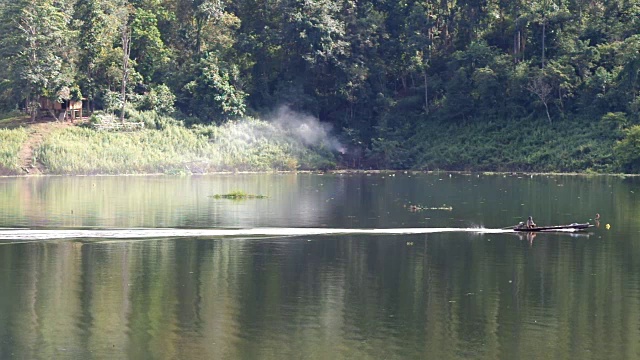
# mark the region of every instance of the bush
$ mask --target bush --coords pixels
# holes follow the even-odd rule
[[[620,130],[625,128],[628,124],[628,120],[625,113],[619,112],[614,113],[610,112],[602,116],[601,121],[605,124],[609,125],[610,128]]]
[[[148,93],[144,95],[140,104],[139,110],[153,111],[158,114],[167,115],[173,113],[175,110],[174,105],[176,97],[166,85],[162,84],[154,87]]]
[[[640,172],[640,126],[636,125],[625,131],[625,136],[621,141],[617,142],[614,148],[614,153],[620,168],[623,172],[634,173]]]

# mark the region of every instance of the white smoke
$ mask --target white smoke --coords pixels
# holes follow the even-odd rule
[[[332,125],[328,123],[321,123],[316,117],[294,111],[287,106],[280,106],[270,118],[271,122],[276,126],[284,130],[289,132],[307,146],[319,146],[323,145],[331,150],[345,153],[345,148],[335,137],[331,135]]]

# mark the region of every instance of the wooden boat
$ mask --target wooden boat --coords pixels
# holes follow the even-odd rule
[[[513,228],[513,231],[522,232],[541,232],[548,231],[571,230],[582,230],[595,226],[588,223],[583,223],[579,224],[574,222],[573,224],[563,225],[549,226],[545,226],[529,228],[525,226],[517,226]]]

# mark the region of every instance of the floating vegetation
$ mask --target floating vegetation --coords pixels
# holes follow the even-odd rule
[[[430,207],[419,205],[405,205],[411,212],[415,212],[429,210],[435,210],[450,211],[454,210],[452,206],[448,206],[445,204],[441,205],[443,206],[437,207]]]
[[[216,199],[230,199],[234,200],[247,199],[263,199],[268,197],[264,195],[260,195],[248,194],[242,191],[232,191],[232,192],[225,194],[218,194],[210,196]]]

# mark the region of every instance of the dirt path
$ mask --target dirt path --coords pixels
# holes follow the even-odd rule
[[[69,122],[64,122],[49,121],[45,122],[39,122],[28,126],[29,137],[24,144],[19,153],[20,168],[23,170],[24,174],[31,174],[35,175],[43,173],[44,167],[34,158],[35,150],[43,141],[44,137],[56,129],[63,128],[74,125]]]

